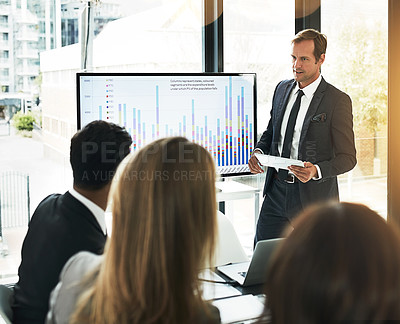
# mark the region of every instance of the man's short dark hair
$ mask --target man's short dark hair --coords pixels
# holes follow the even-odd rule
[[[70,153],[70,161],[73,171],[74,185],[80,188],[92,190],[100,189],[111,181],[120,162],[129,154],[132,141],[131,137],[125,129],[115,124],[103,121],[93,121],[87,125],[73,136],[71,140]]]

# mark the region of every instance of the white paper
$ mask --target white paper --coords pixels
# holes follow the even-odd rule
[[[263,314],[264,304],[260,301],[258,297],[251,295],[242,295],[240,296],[232,297],[213,301],[212,304],[218,308],[220,312],[221,322],[223,324],[233,323],[246,320],[258,318]]]
[[[280,156],[274,156],[257,153],[253,154],[255,155],[260,163],[265,166],[273,167],[279,169],[284,169],[288,170],[288,166],[294,165],[304,167],[304,162],[303,162],[299,160],[292,159],[279,157]]]

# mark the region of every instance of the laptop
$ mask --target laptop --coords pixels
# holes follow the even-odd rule
[[[250,262],[245,262],[235,263],[217,267],[220,272],[239,283],[242,286],[249,286],[253,285],[262,284],[265,282],[267,269],[270,258],[276,248],[285,238],[278,238],[274,239],[259,241],[257,243],[252,258]]]

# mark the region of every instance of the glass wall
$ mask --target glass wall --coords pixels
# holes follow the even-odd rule
[[[93,48],[93,69],[97,71],[155,72],[202,72],[202,0],[191,0],[135,1],[125,0],[119,2],[124,17],[105,24],[95,38]],[[30,177],[31,215],[40,201],[48,195],[56,192],[63,193],[73,186],[68,156],[71,136],[76,132],[76,100],[75,73],[80,70],[80,47],[77,44],[41,52],[41,76],[37,79],[40,86],[40,107],[42,114],[42,128],[40,133],[35,133],[36,139],[19,138],[12,129],[10,137],[0,137],[0,152],[6,152],[0,162],[1,171],[14,170],[28,173]],[[26,227],[17,229],[11,228],[3,229],[4,241],[0,243],[0,282],[16,282],[16,275],[20,260],[21,245],[26,232]],[[104,4],[100,4],[105,15],[110,12]],[[0,80],[4,79],[9,70],[3,69]],[[0,34],[0,38],[5,39],[8,33]],[[3,91],[8,91],[8,86],[2,86]],[[2,259],[1,253],[9,254]],[[1,19],[0,24],[5,22],[6,18]],[[70,29],[76,37],[76,30]],[[21,152],[17,157],[14,152]],[[0,43],[7,45],[3,39]],[[5,59],[5,53],[0,59]],[[48,25],[53,26],[51,21]]]
[[[121,9],[127,16],[107,23],[93,41],[93,55],[92,64],[86,68],[90,71],[134,72],[202,72],[202,13],[201,0],[166,0],[164,1],[151,1],[144,6],[138,2],[120,1]],[[42,74],[41,93],[43,130],[47,135],[43,139],[46,151],[50,150],[63,153],[64,157],[68,155],[69,142],[71,137],[77,128],[76,95],[75,74],[81,70],[81,56],[80,47],[75,44],[44,53],[41,57],[41,70]],[[103,7],[101,3],[94,11],[98,12]]]
[[[369,0],[321,0],[321,20],[322,32],[328,36],[328,50],[322,72],[325,79],[351,96],[353,103],[358,163],[353,171],[340,177],[340,194],[342,200],[365,203],[379,212],[382,216],[386,217],[387,136],[387,1]],[[144,1],[114,0],[112,10],[108,7],[98,8],[97,18],[103,22],[109,18],[105,13],[122,18],[102,24],[94,40],[93,71],[153,72],[202,72],[202,54],[203,0],[148,0]],[[295,32],[295,0],[224,0],[224,72],[255,72],[257,76],[258,137],[264,131],[268,122],[274,88],[280,80],[292,78],[290,42]],[[75,73],[80,70],[80,47],[73,45],[41,53],[41,75],[38,79],[43,125],[39,140],[29,144],[34,153],[29,156],[25,153],[17,158],[12,154],[5,154],[0,164],[2,170],[17,169],[31,174],[31,212],[47,194],[66,191],[72,185],[68,156],[70,138],[76,130],[76,104]],[[226,214],[231,217],[245,248],[251,252],[254,233],[254,218],[257,213],[253,197],[226,203]],[[0,260],[0,280],[16,274],[24,232],[9,230],[4,233],[8,246],[9,256]],[[32,139],[22,139],[1,137],[0,151],[26,152],[16,149],[17,142],[26,142]],[[265,179],[261,176],[248,176],[236,180],[242,184],[261,189]],[[0,37],[0,44],[7,46],[0,56],[0,63],[8,62],[9,50],[8,31],[4,30]],[[14,74],[13,66],[6,66],[0,76],[1,81]],[[48,24],[51,28],[50,41],[55,43],[53,32],[54,23],[51,19]],[[7,16],[0,16],[0,26],[8,23]],[[61,153],[63,163],[55,165],[58,158]],[[3,91],[9,91],[9,85],[2,85]],[[78,32],[74,28],[75,39]],[[0,1],[3,5],[9,1]]]
[[[96,69],[124,69],[131,72],[202,72],[202,0],[170,0],[141,2],[137,1],[118,0],[113,2],[120,4],[119,10],[124,17],[115,21],[109,22],[102,27],[102,31],[96,37],[94,44],[94,64]],[[100,12],[105,9],[103,4],[94,10]]]
[[[224,72],[257,72],[257,82],[258,132],[260,136],[268,124],[273,92],[278,82],[284,79],[292,78],[291,69],[290,42],[294,33],[294,0],[282,0],[278,1],[252,0],[245,1],[237,0],[224,0]]]
[[[386,182],[387,176],[387,100],[388,78],[388,5],[387,1],[361,0],[322,0],[321,5],[321,28],[328,38],[328,44],[326,60],[323,66],[322,74],[326,80],[350,95],[353,103],[354,128],[355,132],[358,164],[351,172],[340,177],[340,192],[341,200],[365,203],[386,218],[387,200]]]
[[[294,8],[295,2],[291,0],[282,0],[278,1],[268,0],[224,0],[224,72],[255,72],[257,76],[257,133],[258,139],[267,127],[270,115],[273,93],[279,81],[292,78],[291,65],[291,51],[290,42],[295,32]],[[241,241],[247,252],[251,254],[253,245],[255,216],[259,213],[254,211],[257,208],[253,198],[225,202],[225,213],[232,220]],[[254,188],[262,189],[264,183],[265,175],[255,175],[233,179],[236,181]],[[259,201],[261,207],[262,198],[260,194]]]

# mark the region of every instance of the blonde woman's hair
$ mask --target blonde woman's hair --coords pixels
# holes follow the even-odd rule
[[[204,148],[181,137],[171,137],[153,142],[123,162],[124,167],[116,178],[113,189],[113,212],[112,235],[107,243],[104,261],[98,270],[92,274],[93,286],[81,296],[75,313],[72,317],[72,323],[116,324],[135,323],[194,323],[199,315],[204,313],[207,309],[201,298],[201,291],[198,280],[199,269],[207,262],[212,262],[215,241],[216,225],[215,170],[211,156]]]

